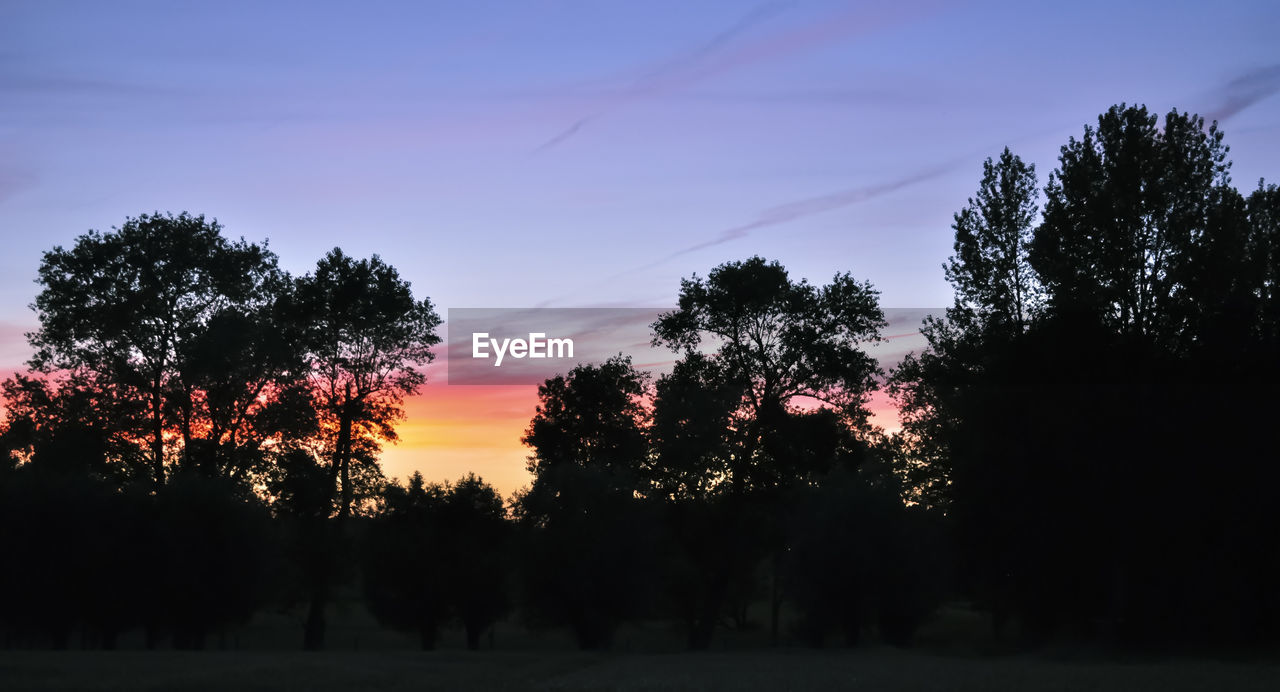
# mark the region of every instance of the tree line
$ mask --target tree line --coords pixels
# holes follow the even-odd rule
[[[942,271],[955,290],[955,305],[921,325],[929,346],[886,373],[867,352],[886,325],[875,287],[844,272],[820,285],[792,278],[781,264],[753,256],[681,281],[677,306],[652,325],[653,342],[676,356],[672,371],[654,379],[620,356],[548,379],[525,435],[532,483],[506,500],[474,474],[450,483],[387,480],[377,462],[438,343],[439,315],[381,258],[353,259],[335,248],[302,277],[283,272],[267,245],[228,240],[217,222],[186,214],[147,214],[44,253],[30,369],[5,381],[0,474],[0,626],[9,645],[67,645],[73,633],[107,648],[125,631],[142,630],[148,644],[193,648],[272,604],[304,612],[303,647],[323,648],[327,614],[339,591],[356,586],[374,617],[433,648],[441,626],[460,623],[472,649],[495,622],[514,615],[531,627],[567,627],[582,648],[607,648],[624,622],[660,620],[678,624],[692,649],[708,649],[724,627],[767,626],[770,640],[855,644],[868,637],[905,647],[943,602],[963,599],[992,614],[997,634],[1033,644],[1064,637],[1121,645],[1218,644],[1271,641],[1280,633],[1280,512],[1269,496],[1277,481],[1274,395],[1280,346],[1280,191],[1262,183],[1246,197],[1232,186],[1222,132],[1195,115],[1120,105],[1068,141],[1043,189],[1033,167],[1008,150],[984,162],[978,191],[954,217],[955,252]],[[888,434],[871,423],[868,400],[886,389],[900,408],[903,429]]]

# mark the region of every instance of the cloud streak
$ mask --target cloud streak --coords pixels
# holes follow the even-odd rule
[[[0,168],[0,203],[5,202],[24,190],[35,185],[36,179],[34,175],[27,172],[22,172],[17,170]]]
[[[655,80],[668,76],[678,74],[680,70],[694,66],[729,45],[738,37],[751,29],[772,19],[791,7],[791,3],[780,3],[772,2],[757,6],[741,17],[732,26],[713,37],[695,50],[683,56],[677,58],[649,73],[642,79]]]
[[[768,3],[754,8],[727,29],[716,35],[692,52],[667,62],[638,79],[633,86],[618,93],[612,102],[606,102],[606,106],[616,106],[645,93],[647,85],[658,83],[707,58],[753,27],[775,16],[787,6],[779,3]],[[579,118],[565,129],[538,147],[534,152],[539,152],[553,147],[577,134],[585,124],[602,113],[597,113]]]
[[[1256,103],[1267,98],[1280,90],[1280,64],[1274,64],[1250,72],[1233,79],[1219,89],[1216,95],[1217,105],[1205,115],[1206,120],[1224,122]]]
[[[775,206],[760,212],[754,220],[722,231],[712,238],[681,249],[633,271],[643,271],[660,265],[684,255],[747,237],[753,231],[788,223],[803,218],[832,211],[870,200],[931,179],[939,177],[956,169],[961,163],[951,162],[923,170],[907,176],[879,184],[857,187],[807,198]]]
[[[591,120],[593,116],[587,116],[578,120],[563,131],[545,142],[536,149],[535,153],[551,148],[570,138],[578,132]]]
[[[663,66],[641,78],[629,88],[602,102],[593,113],[577,119],[568,127],[538,147],[535,151],[543,151],[567,140],[580,131],[586,122],[638,100],[670,93],[718,75],[753,64],[781,58],[876,29],[898,19],[894,14],[872,14],[862,7],[855,7],[809,23],[743,42],[735,40],[750,29],[776,17],[786,6],[769,4],[756,7],[728,29],[709,40],[696,50]]]

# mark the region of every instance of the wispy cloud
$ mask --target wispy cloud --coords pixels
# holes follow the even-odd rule
[[[535,151],[542,151],[561,143],[581,131],[586,123],[631,102],[676,91],[718,75],[752,64],[785,57],[878,28],[897,19],[896,13],[872,12],[864,7],[855,7],[811,22],[746,41],[736,40],[751,29],[776,17],[786,6],[773,3],[756,7],[724,31],[707,41],[695,50],[663,64],[598,104],[594,112],[576,119],[573,123],[538,147]]]
[[[568,139],[581,130],[585,124],[605,111],[632,99],[652,92],[654,86],[662,84],[663,80],[678,76],[681,71],[695,66],[753,27],[775,16],[787,6],[780,3],[767,3],[754,8],[725,30],[713,37],[691,52],[676,57],[647,72],[627,87],[614,94],[611,101],[604,102],[597,113],[579,118],[565,129],[538,147],[535,151],[541,151],[552,147]]]
[[[597,283],[609,283],[660,266],[680,257],[704,249],[746,238],[754,232],[781,225],[807,217],[832,211],[881,197],[914,185],[938,178],[969,166],[977,167],[977,162],[999,150],[1000,146],[1015,147],[1018,143],[1063,133],[1070,128],[1066,125],[1058,125],[1025,135],[1006,140],[998,146],[994,145],[978,148],[928,167],[921,168],[913,173],[879,183],[859,186],[776,205],[759,212],[753,220],[721,231],[706,240],[687,246],[648,263],[607,276]],[[536,307],[547,307],[583,293],[579,291],[554,297],[538,303]]]
[[[956,169],[961,162],[955,161],[926,169],[906,176],[882,183],[856,187],[786,203],[765,209],[752,221],[723,230],[711,238],[676,251],[633,271],[642,271],[658,266],[681,256],[746,237],[753,231],[783,224],[813,215],[829,212],[873,199],[928,180],[939,177]]]
[[[36,177],[31,173],[8,168],[0,168],[0,203],[5,202],[23,190],[36,184]]]
[[[585,125],[592,119],[592,115],[582,118],[575,122],[563,131],[536,148],[534,153],[551,148],[568,139],[578,132]]]
[[[646,264],[611,275],[601,282],[612,282],[660,266],[680,257],[703,249],[735,241],[746,237],[754,231],[780,225],[806,217],[831,211],[883,196],[918,183],[942,176],[969,162],[968,158],[962,158],[919,171],[913,174],[882,183],[851,188],[832,193],[807,198],[775,206],[764,210],[752,221],[723,230],[709,239],[678,250]],[[536,307],[547,307],[580,293],[561,295],[538,303]]]
[[[651,81],[678,74],[682,70],[694,67],[701,61],[712,56],[717,52],[729,45],[737,38],[751,29],[772,19],[791,7],[792,3],[769,2],[755,7],[737,20],[734,24],[705,42],[695,50],[671,60],[646,74],[643,79]]]
[[[1217,103],[1205,116],[1207,120],[1224,122],[1256,103],[1270,96],[1280,90],[1280,64],[1273,64],[1244,74],[1230,81],[1217,90],[1214,99]]]

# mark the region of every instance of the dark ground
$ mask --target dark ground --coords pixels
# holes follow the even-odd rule
[[[0,649],[0,692],[27,690],[204,690],[521,690],[847,690],[1076,691],[1280,690],[1280,654],[1259,651],[1246,656],[1118,656],[1073,647],[1055,646],[1036,654],[1017,654],[992,643],[987,616],[965,608],[947,607],[919,633],[917,649],[906,651],[873,644],[862,648],[813,650],[798,646],[788,635],[783,648],[769,648],[763,623],[746,630],[722,629],[718,634],[713,652],[687,653],[680,628],[670,623],[642,623],[623,626],[610,653],[575,652],[569,633],[559,630],[532,631],[517,622],[502,622],[476,653],[463,650],[463,634],[454,627],[441,632],[439,651],[419,652],[415,636],[383,629],[356,603],[339,603],[332,614],[326,652],[301,653],[301,617],[296,613],[261,613],[245,626],[207,640],[205,651],[144,650],[137,631],[121,639],[122,651]]]
[[[195,652],[161,651],[76,651],[0,652],[0,690],[469,690],[473,689],[598,690],[823,690],[1023,690],[1028,692],[1080,690],[1110,691],[1280,690],[1280,665],[1170,659],[1138,663],[1059,661],[1025,657],[953,657],[876,648],[856,651],[811,651],[797,650],[659,654],[588,654],[572,652],[469,652],[453,650],[430,652],[347,652],[325,653],[217,651]]]

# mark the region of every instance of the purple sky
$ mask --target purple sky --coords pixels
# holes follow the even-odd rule
[[[92,228],[106,229],[140,212],[186,210],[218,217],[232,234],[270,242],[288,270],[303,272],[335,244],[357,257],[379,252],[443,310],[448,307],[649,306],[673,304],[681,277],[757,253],[783,262],[793,273],[821,283],[843,269],[880,287],[886,307],[943,306],[951,300],[940,266],[951,252],[951,217],[976,187],[982,160],[1007,144],[1038,167],[1043,184],[1061,144],[1114,102],[1141,102],[1162,113],[1173,107],[1223,118],[1238,186],[1252,188],[1260,176],[1280,179],[1280,4],[1273,2],[933,3],[578,1],[362,3],[6,2],[0,11],[0,371],[18,366],[28,353],[20,332],[33,326],[34,277],[41,252]]]
[[[893,4],[889,10],[855,2],[528,2],[292,4],[7,2],[0,6],[0,216],[5,248],[0,265],[0,321],[28,326],[39,252],[146,210],[203,211],[249,239],[267,238],[289,268],[302,271],[334,244],[358,256],[378,251],[442,306],[659,305],[671,303],[681,276],[755,253],[782,260],[793,272],[819,281],[844,268],[882,288],[886,306],[941,305],[950,300],[939,266],[950,252],[950,217],[975,187],[981,159],[1008,143],[1047,175],[1059,145],[1113,102],[1143,102],[1162,112],[1173,106],[1224,117],[1239,186],[1280,175],[1280,7],[1274,3],[1071,3]]]

